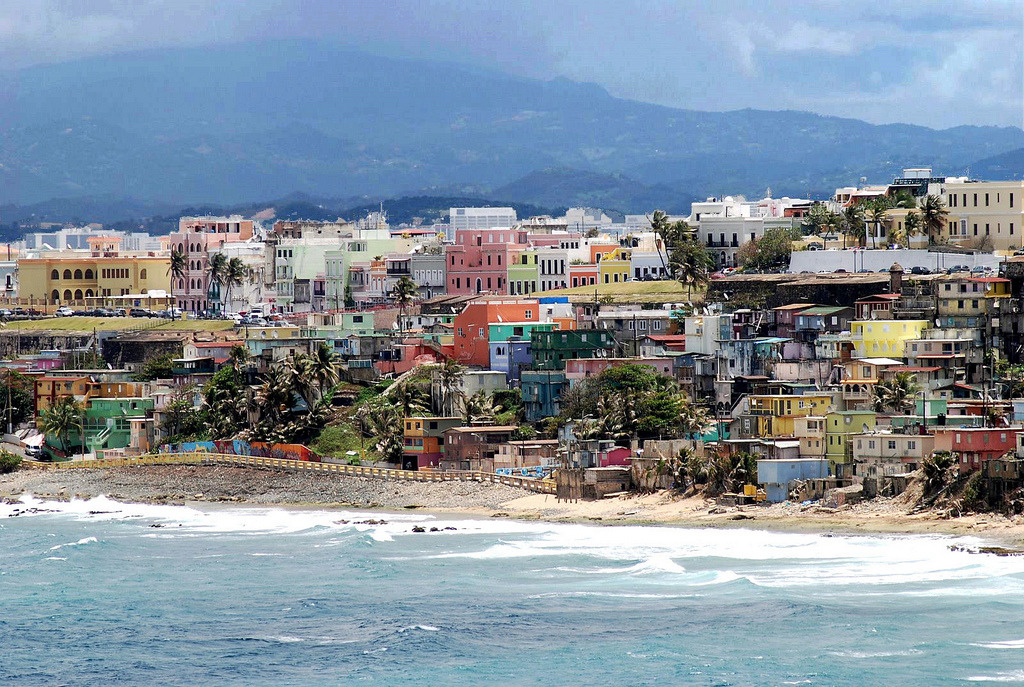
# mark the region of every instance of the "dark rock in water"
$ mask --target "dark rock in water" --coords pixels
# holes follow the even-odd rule
[[[426,532],[425,528],[420,526],[415,526],[412,528],[412,532],[421,533]]]
[[[448,526],[443,529],[446,531],[455,531],[458,529],[452,526]]]
[[[164,527],[164,525],[160,523],[156,523],[152,524],[148,527],[155,528],[160,528]]]
[[[995,546],[980,547],[977,549],[973,549],[958,545],[949,545],[949,550],[957,552],[963,552],[973,554],[988,554],[1003,557],[1020,556],[1024,556],[1024,550]]]
[[[734,514],[730,519],[735,521],[738,520],[753,520],[755,517],[743,514]]]
[[[432,532],[437,532],[442,531],[437,527],[431,527],[429,531]]]

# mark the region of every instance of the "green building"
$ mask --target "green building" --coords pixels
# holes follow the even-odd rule
[[[514,262],[509,264],[507,270],[508,287],[510,295],[528,295],[534,293],[538,290],[539,271],[538,266],[538,256],[536,250],[526,250],[519,254]]]
[[[870,432],[876,428],[876,415],[875,411],[859,410],[851,411],[835,411],[826,414],[826,456],[832,464],[849,462],[852,454],[848,439],[850,435]]]
[[[572,359],[607,357],[614,355],[615,341],[611,330],[597,329],[582,330],[532,331],[531,336],[531,345],[533,356],[533,367],[537,370],[565,370],[565,360]]]

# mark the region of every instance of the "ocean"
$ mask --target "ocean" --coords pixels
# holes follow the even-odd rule
[[[59,504],[26,499],[22,505],[0,505],[0,685],[923,685],[1024,682],[1024,558],[975,555],[950,549],[950,544],[977,546],[978,540],[932,536],[849,536],[663,527],[612,527],[433,517],[426,514],[120,504],[103,498]],[[28,508],[48,510],[12,517]]]

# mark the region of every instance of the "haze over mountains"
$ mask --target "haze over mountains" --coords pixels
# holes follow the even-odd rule
[[[236,205],[285,197],[296,192],[357,203],[401,195],[430,194],[517,201],[547,207],[584,204],[637,213],[657,207],[684,212],[694,198],[734,193],[824,196],[840,185],[890,179],[906,166],[929,166],[942,173],[1018,179],[1024,166],[1024,131],[1003,127],[959,127],[943,130],[900,124],[877,126],[860,121],[787,111],[701,112],[675,109],[614,98],[597,86],[560,80],[542,82],[445,63],[393,59],[344,51],[325,43],[288,41],[124,54],[0,73],[0,203],[26,205],[58,197],[68,212],[100,203],[115,216],[120,202],[127,217],[188,204]]]

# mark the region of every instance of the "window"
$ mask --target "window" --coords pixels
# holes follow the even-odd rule
[[[54,269],[51,273],[51,279],[54,280],[59,280],[60,276],[58,270]]]
[[[888,449],[891,450],[895,450],[896,448],[896,441],[892,440],[888,441]]]
[[[907,449],[910,450],[915,450],[916,448],[916,440],[912,440],[907,442]]]

